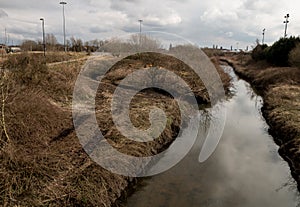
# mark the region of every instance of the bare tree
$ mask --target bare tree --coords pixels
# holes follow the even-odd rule
[[[153,51],[157,50],[161,48],[161,44],[159,40],[152,38],[149,36],[145,35],[141,35],[141,38],[139,34],[134,34],[136,35],[132,35],[130,41],[131,45],[132,45],[138,48],[139,50],[144,51]]]
[[[24,51],[42,51],[43,47],[42,49],[42,45],[39,45],[36,41],[30,40],[25,40],[21,45],[21,49]]]
[[[71,50],[77,52],[82,52],[84,50],[83,46],[83,42],[80,38],[76,39],[75,37],[71,37],[70,39],[71,43]]]
[[[113,54],[118,56],[121,53],[139,52],[143,52],[156,51],[161,48],[161,42],[156,39],[154,39],[148,36],[144,35],[141,36],[141,43],[140,40],[140,36],[138,35],[132,35],[129,40],[123,40],[116,38],[112,38],[111,40],[104,42],[104,46],[101,46],[101,50],[108,52],[110,52]]]
[[[5,112],[5,107],[8,96],[8,90],[9,88],[7,82],[8,79],[7,74],[4,70],[0,70],[0,98],[1,102],[0,119],[0,141],[0,149],[1,149],[7,144],[9,144],[10,140],[10,139],[7,128]]]
[[[57,39],[54,34],[47,34],[46,37],[46,44],[53,45],[57,45],[58,43]]]
[[[47,49],[50,50],[57,50],[58,48],[58,43],[57,39],[54,34],[47,34],[46,37],[46,41],[45,39]]]

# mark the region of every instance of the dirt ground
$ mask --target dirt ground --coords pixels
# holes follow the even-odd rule
[[[275,142],[280,146],[279,153],[289,164],[291,169],[292,175],[298,183],[298,189],[300,189],[300,68],[292,67],[272,67],[265,62],[252,62],[249,57],[244,55],[240,56],[228,56],[222,58],[232,65],[239,76],[251,83],[252,87],[263,97],[264,103],[262,110],[264,116],[269,126],[270,126],[269,131],[274,138]]]
[[[0,206],[112,206],[119,197],[126,195],[126,189],[137,181],[137,179],[114,174],[102,168],[90,159],[83,149],[76,135],[73,124],[71,107],[73,90],[76,79],[85,62],[82,58],[78,61],[67,62],[46,66],[35,59],[26,58],[26,62],[14,62],[16,69],[2,72],[0,83],[1,91],[0,136]],[[182,76],[192,89],[196,96],[199,104],[210,104],[206,89],[200,79],[196,79],[190,68],[183,63],[173,58],[153,53],[146,53],[137,57],[133,56],[125,59],[113,66],[101,83],[96,98],[96,113],[98,124],[104,136],[115,148],[124,153],[137,156],[153,155],[165,149],[174,139],[178,135],[180,124],[185,121],[180,119],[180,110],[173,97],[163,91],[155,89],[149,89],[142,91],[136,95],[131,104],[130,116],[133,123],[138,128],[145,129],[149,128],[148,114],[151,107],[156,106],[162,109],[166,112],[168,119],[167,125],[161,136],[152,142],[140,143],[129,141],[118,132],[113,123],[110,110],[110,102],[118,81],[123,78],[131,71],[149,66],[164,67]],[[226,90],[230,84],[229,76],[217,67]]]

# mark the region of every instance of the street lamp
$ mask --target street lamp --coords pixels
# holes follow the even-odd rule
[[[59,3],[62,5],[63,9],[63,27],[64,41],[64,47],[65,53],[67,51],[66,44],[66,39],[65,24],[65,12],[64,7],[67,3],[63,1]]]
[[[43,39],[43,46],[44,56],[46,56],[46,50],[45,35],[45,22],[44,18],[40,18],[41,22],[42,20],[42,25]]]
[[[143,20],[142,21],[141,19],[137,21],[140,23],[140,35],[139,39],[140,39],[139,43],[141,44],[141,38],[142,28],[142,24]]]
[[[262,35],[263,35],[262,41],[262,45],[264,45],[265,33],[266,29],[264,27],[263,31]]]
[[[288,13],[287,15],[283,17],[286,19],[283,23],[285,24],[285,27],[284,38],[288,37],[287,36],[287,24],[289,23],[288,18],[290,17]]]

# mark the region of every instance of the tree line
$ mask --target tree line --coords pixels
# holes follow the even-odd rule
[[[82,51],[90,52],[94,52],[98,50],[99,48],[105,44],[105,41],[99,40],[97,39],[89,41],[84,42],[81,38],[72,37],[69,39],[67,39],[66,44],[68,51],[79,52],[84,52]],[[46,50],[49,51],[64,51],[64,45],[58,43],[57,39],[54,34],[47,34],[45,37]],[[23,51],[43,51],[43,42],[40,40],[36,41],[32,40],[24,40],[20,46]]]
[[[294,37],[292,36],[288,38],[281,38],[273,44],[274,45],[269,46],[265,44],[259,44],[259,41],[257,41],[257,45],[253,50],[251,55],[253,60],[258,61],[266,60],[266,61],[275,66],[296,66],[300,67],[300,37]]]

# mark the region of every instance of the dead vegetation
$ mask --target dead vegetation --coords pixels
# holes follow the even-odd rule
[[[23,69],[29,66],[35,65],[36,66],[41,64],[42,63],[48,63],[46,64],[74,60],[79,59],[87,56],[87,54],[82,52],[83,53],[75,53],[71,52],[67,53],[63,52],[48,52],[46,53],[46,57],[44,57],[44,54],[40,52],[39,53],[21,52],[23,53],[9,54],[1,61],[0,62],[2,64],[2,68],[7,69]]]
[[[110,206],[121,196],[124,191],[135,179],[113,174],[94,163],[84,151],[75,133],[71,113],[71,103],[74,84],[84,62],[83,60],[51,66],[44,65],[43,60],[23,54],[19,59],[8,60],[3,65],[8,65],[11,70],[1,73],[0,86],[0,139],[1,143],[0,154],[0,184],[0,206]],[[154,54],[147,54],[139,59],[128,59],[118,63],[111,69],[97,94],[97,117],[99,126],[110,143],[122,152],[136,156],[151,155],[161,151],[177,136],[181,121],[179,108],[170,95],[154,90],[146,90],[139,93],[132,102],[130,115],[134,125],[144,129],[149,126],[148,116],[150,108],[154,105],[163,109],[167,113],[168,119],[167,127],[161,136],[153,142],[139,144],[129,141],[120,135],[112,123],[109,101],[117,83],[116,77],[122,78],[133,68],[138,68],[144,65],[151,64],[164,67],[173,66],[178,73],[185,77],[195,91],[200,100],[209,101],[204,93],[199,93],[204,90],[202,85],[191,77],[187,72],[183,73],[181,67],[188,68],[179,62],[163,62],[164,57],[158,57]],[[228,76],[220,70],[221,75],[224,85],[228,86]]]
[[[300,184],[300,103],[300,69],[296,67],[270,67],[269,64],[263,61],[257,62],[249,61],[242,63],[238,57],[228,57],[224,59],[233,65],[237,73],[243,78],[249,81],[252,85],[264,99],[264,104],[262,111],[265,118],[270,127],[269,131],[273,136],[276,142],[280,147],[279,151],[283,158],[289,162],[293,176],[298,183],[298,189]]]

